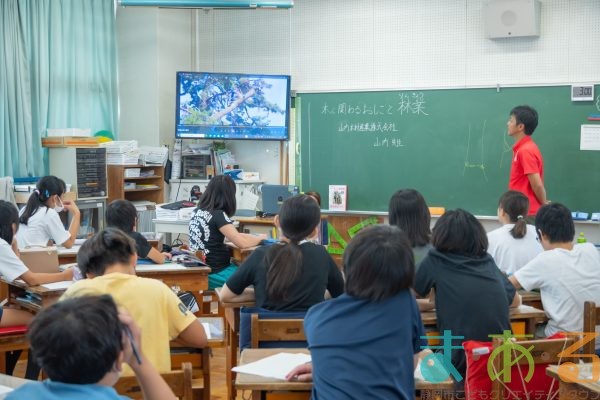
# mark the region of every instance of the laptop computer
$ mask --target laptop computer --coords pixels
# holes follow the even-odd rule
[[[279,211],[284,200],[299,193],[299,189],[297,186],[289,185],[269,185],[265,184],[261,186],[262,202],[262,208],[263,214],[270,215],[276,215]]]
[[[32,247],[28,248],[20,249],[20,258],[23,262],[32,272],[43,273],[50,273],[59,272],[59,266],[58,253],[56,247]]]

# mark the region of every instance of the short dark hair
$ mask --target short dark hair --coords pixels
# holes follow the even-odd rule
[[[61,301],[43,310],[33,319],[28,334],[33,354],[39,365],[53,381],[74,384],[90,384],[97,383],[115,366],[119,353],[123,350],[122,339],[122,325],[119,319],[116,304],[110,295],[89,295]]]
[[[559,243],[572,242],[574,238],[575,232],[574,223],[572,219],[571,211],[565,206],[559,203],[550,203],[541,207],[536,214],[535,221],[536,230],[541,231],[548,239],[552,243]]]
[[[524,124],[524,130],[526,135],[532,135],[536,128],[538,124],[538,115],[537,111],[533,108],[527,105],[521,105],[515,107],[511,110],[510,115],[514,116],[517,124]]]
[[[135,241],[129,237],[126,233],[117,228],[107,228],[90,238],[86,240],[78,252],[77,257],[77,263],[83,275],[87,275],[100,276],[104,275],[106,268],[117,263],[125,264],[129,264],[131,256],[137,254]]]
[[[432,245],[439,251],[443,253],[452,253],[468,257],[482,257],[487,253],[488,243],[487,235],[482,225],[472,214],[462,209],[448,210],[443,214],[433,227],[432,238]]]
[[[411,189],[400,189],[390,199],[388,212],[390,225],[396,225],[406,233],[411,243],[412,247],[423,246],[427,245],[430,241],[431,231],[430,227],[431,217],[430,213],[423,196],[417,190]]]
[[[350,242],[344,252],[343,261],[346,280],[345,293],[355,297],[372,301],[381,301],[390,298],[412,286],[414,278],[414,255],[408,239],[405,233],[395,226],[383,225],[374,225],[361,230]]]
[[[49,175],[41,178],[37,183],[35,191],[30,196],[23,212],[20,217],[20,223],[27,225],[30,217],[34,215],[41,206],[44,206],[51,196],[55,195],[62,196],[66,189],[66,185],[64,181],[58,177]]]
[[[112,201],[107,207],[106,212],[106,221],[108,227],[115,227],[120,229],[125,232],[132,232],[134,226],[137,218],[137,211],[134,205],[129,200],[120,199]]]
[[[9,202],[0,199],[0,238],[4,239],[11,246],[14,234],[13,233],[12,224],[15,224],[18,230],[19,222],[18,211],[15,205]]]
[[[222,210],[230,217],[234,215],[236,210],[236,187],[235,183],[231,177],[227,175],[217,175],[210,180],[206,188],[199,201],[198,208],[209,211]]]
[[[305,194],[315,199],[320,207],[321,205],[321,195],[316,191],[308,191],[303,194]]]
[[[516,239],[523,238],[527,232],[527,223],[525,219],[527,216],[529,208],[529,199],[522,192],[511,190],[509,190],[502,195],[499,200],[499,207],[509,216],[510,222],[514,223],[514,227],[510,231],[511,235]]]
[[[267,288],[269,301],[285,301],[289,289],[301,272],[303,258],[301,250],[298,244],[312,233],[320,222],[320,208],[313,198],[308,195],[298,195],[287,199],[283,202],[278,215],[282,233],[290,241],[271,246],[267,252],[265,259],[267,266]]]

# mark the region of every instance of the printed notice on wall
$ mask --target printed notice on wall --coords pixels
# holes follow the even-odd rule
[[[581,125],[580,150],[593,150],[600,151],[600,125]]]

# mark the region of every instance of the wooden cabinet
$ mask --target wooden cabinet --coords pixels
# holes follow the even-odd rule
[[[157,203],[164,203],[164,166],[119,165],[108,165],[108,203],[116,199],[126,199],[132,201],[151,201]]]

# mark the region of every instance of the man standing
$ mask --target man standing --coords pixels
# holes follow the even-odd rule
[[[509,119],[507,123],[508,131],[508,135],[514,138],[515,144],[513,147],[513,159],[511,165],[510,177],[508,186],[510,190],[515,190],[523,193],[528,197],[530,205],[528,215],[534,217],[539,208],[547,202],[545,189],[543,179],[543,159],[540,150],[531,137],[538,124],[538,115],[535,109],[525,105],[515,107],[511,110]]]

